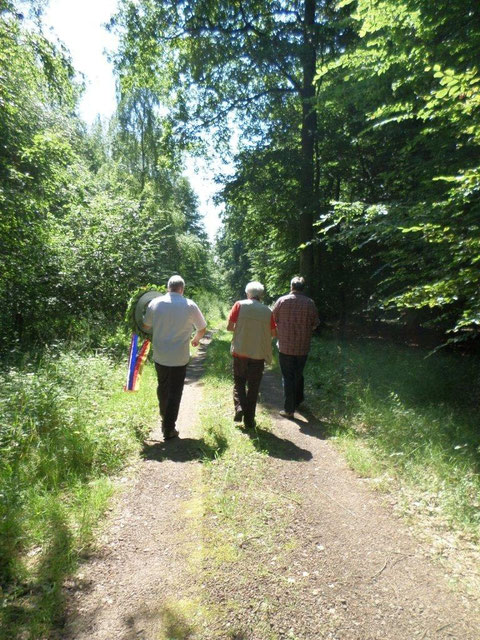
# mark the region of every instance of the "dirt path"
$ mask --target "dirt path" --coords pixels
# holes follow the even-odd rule
[[[124,479],[126,486],[115,506],[98,547],[98,552],[90,557],[74,580],[67,584],[67,611],[65,628],[60,637],[65,640],[121,640],[158,637],[159,626],[169,616],[169,600],[177,600],[178,594],[189,582],[188,556],[193,543],[191,526],[186,540],[184,505],[192,496],[192,491],[199,481],[201,452],[193,435],[197,418],[197,408],[201,400],[201,376],[206,346],[202,345],[196,358],[189,366],[178,423],[181,439],[164,442],[159,423],[145,443],[142,461],[137,473]]]
[[[194,489],[201,480],[199,440],[194,437],[197,409],[201,399],[201,356],[190,369],[179,420],[181,441],[164,444],[157,432],[146,444],[145,459],[116,506],[98,553],[89,560],[69,589],[69,610],[63,640],[156,640],[164,637],[171,616],[170,640],[213,637],[235,640],[266,640],[271,638],[301,640],[432,640],[437,639],[480,640],[480,618],[477,601],[452,590],[445,575],[376,494],[349,470],[340,455],[322,437],[321,424],[306,413],[295,422],[282,419],[277,412],[282,403],[279,377],[267,372],[261,387],[274,421],[274,434],[264,434],[263,444],[268,450],[266,480],[267,488],[280,495],[297,495],[290,503],[289,527],[280,534],[294,542],[287,557],[261,546],[261,540],[244,545],[243,567],[229,562],[215,576],[210,572],[203,585],[192,583],[191,551],[202,546],[202,529],[186,524],[185,503],[194,496]],[[202,587],[211,607],[234,600],[235,606],[209,637],[208,629],[197,634],[186,627],[182,631],[170,606],[188,595],[197,595]],[[264,566],[261,579],[251,577],[249,566]],[[276,445],[282,440],[281,455]]]
[[[304,619],[302,639],[327,638],[342,640],[373,640],[454,638],[458,640],[480,640],[479,600],[454,592],[445,573],[431,561],[428,550],[419,546],[400,519],[394,516],[391,509],[382,505],[381,495],[373,491],[349,469],[343,459],[322,436],[322,425],[305,411],[299,420],[276,419],[275,433],[307,453],[306,465],[295,461],[270,458],[271,472],[270,481],[277,491],[295,490],[299,496],[290,533],[300,544],[288,567],[282,567],[294,582],[295,588],[291,590],[291,611],[302,610]],[[263,392],[271,410],[276,413],[283,400],[278,379],[273,373],[266,373]],[[288,616],[284,623],[288,629]]]

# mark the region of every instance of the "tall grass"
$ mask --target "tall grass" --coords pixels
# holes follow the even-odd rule
[[[306,373],[313,407],[328,422],[330,434],[337,437],[352,465],[363,475],[389,475],[418,488],[425,511],[438,513],[478,537],[480,521],[480,439],[478,406],[480,374],[479,362],[475,358],[440,352],[429,356],[426,351],[364,339],[346,341],[324,338],[314,342]]]
[[[156,412],[155,386],[151,369],[147,369],[139,394],[123,393],[126,363],[119,363],[102,353],[85,353],[49,349],[32,364],[25,364],[31,359],[23,357],[24,363],[0,372],[0,575],[3,603],[0,613],[0,637],[38,638],[47,635],[49,627],[61,614],[61,589],[63,581],[74,566],[77,557],[91,541],[95,525],[113,489],[108,476],[118,471],[139,448],[139,439],[146,433]]]

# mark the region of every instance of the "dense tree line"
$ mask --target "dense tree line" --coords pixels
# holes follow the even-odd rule
[[[218,268],[222,269],[225,295],[238,297],[247,278],[265,280],[271,296],[283,292],[292,272],[304,273],[326,320],[343,323],[356,318],[436,327],[455,340],[477,336],[479,322],[479,79],[480,10],[474,0],[347,0],[248,0],[220,2],[216,0],[121,0],[110,25],[119,35],[119,48],[114,57],[118,90],[118,112],[108,125],[87,130],[75,113],[80,91],[67,52],[44,37],[40,26],[28,28],[12,2],[3,2],[0,20],[0,104],[1,271],[2,335],[46,338],[78,329],[84,320],[119,318],[129,291],[139,283],[162,280],[169,271],[181,270],[198,289],[210,281],[210,257],[192,191],[181,174],[181,155],[186,149],[201,154],[213,143],[219,153],[227,153],[233,122],[239,138],[234,174],[223,178],[224,225],[217,242]],[[31,2],[37,25],[41,25],[41,2]]]
[[[317,161],[315,231],[312,237],[316,259],[315,276],[325,317],[342,322],[351,317],[377,319],[439,328],[455,340],[477,335],[480,319],[479,290],[479,119],[478,58],[480,38],[480,11],[475,2],[427,2],[422,0],[359,2],[338,2],[331,24],[347,30],[349,35],[333,54],[335,43],[331,41],[329,58],[318,64],[315,81],[316,145]],[[284,126],[281,141],[276,134],[253,148],[245,149],[238,157],[238,173],[224,191],[227,204],[226,229],[220,244],[229,269],[233,263],[226,237],[243,237],[252,220],[258,220],[259,241],[249,251],[251,269],[260,270],[275,290],[295,263],[299,248],[285,238],[289,225],[298,226],[298,199],[294,194],[301,182],[297,174],[299,146],[294,134]],[[318,29],[322,29],[325,16],[320,2],[317,6]],[[339,11],[347,7],[352,9],[348,20]]]
[[[238,294],[242,280],[253,275],[266,281],[272,294],[283,291],[290,274],[298,270],[306,276],[326,318],[342,322],[357,317],[434,326],[456,339],[475,336],[480,321],[478,295],[479,208],[479,76],[480,10],[475,0],[336,0],[246,0],[227,2],[192,0],[174,3],[164,0],[134,2],[123,0],[111,26],[117,27],[122,43],[117,59],[120,81],[127,88],[137,81],[156,92],[169,108],[172,137],[182,144],[198,139],[197,132],[209,126],[219,145],[227,138],[233,120],[241,132],[234,176],[229,178],[222,195],[226,208],[218,249],[231,296]]]
[[[131,291],[146,283],[162,283],[174,271],[180,271],[197,291],[207,285],[210,260],[208,243],[198,214],[196,197],[182,173],[179,154],[171,145],[156,113],[154,96],[145,89],[123,94],[116,114],[108,125],[96,124],[89,131],[76,113],[81,90],[67,52],[60,44],[54,44],[42,34],[41,2],[31,2],[29,19],[12,3],[0,3],[0,236],[1,240],[0,263],[0,332],[3,348],[10,348],[14,339],[25,343],[63,338],[117,322],[121,318]]]
[[[327,248],[326,271],[330,260],[343,273],[339,290],[346,313],[354,311],[405,322],[410,320],[447,331],[451,340],[476,336],[480,325],[479,286],[480,210],[479,206],[480,78],[477,65],[480,48],[480,7],[474,1],[439,1],[434,4],[421,0],[398,1],[342,2],[350,6],[357,36],[335,61],[319,68],[317,80],[319,118],[332,124],[319,142],[328,163],[323,179],[331,203],[318,217],[316,242]],[[341,266],[335,258],[342,255]]]

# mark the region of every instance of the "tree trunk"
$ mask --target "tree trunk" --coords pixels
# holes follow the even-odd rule
[[[301,155],[302,161],[300,179],[300,194],[299,198],[300,206],[299,237],[301,244],[310,243],[313,237],[315,174],[314,164],[315,160],[315,141],[317,125],[314,79],[316,71],[316,35],[315,24],[316,0],[305,0],[304,9],[304,23],[303,28],[304,36],[302,56],[303,77],[301,94],[302,102]],[[311,291],[315,292],[314,255],[313,246],[310,245],[300,251],[300,272],[304,276]]]

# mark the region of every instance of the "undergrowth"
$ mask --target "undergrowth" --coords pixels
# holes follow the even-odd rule
[[[92,543],[99,520],[115,488],[113,479],[138,452],[158,413],[154,367],[147,363],[138,393],[126,393],[122,390],[126,380],[129,337],[123,327],[103,327],[97,332],[86,322],[84,334],[71,341],[59,341],[47,347],[37,347],[20,351],[17,345],[4,359],[4,367],[0,373],[0,639],[20,638],[34,640],[48,636],[51,629],[61,624],[63,612],[62,587],[66,577],[73,572],[80,557]],[[205,294],[197,301],[210,326],[225,318],[224,304]]]
[[[478,539],[480,532],[480,434],[478,427],[479,364],[475,358],[439,352],[429,356],[427,351],[363,339],[340,342],[334,339],[324,338],[314,341],[306,372],[310,407],[329,424],[329,435],[335,437],[353,468],[362,475],[382,479],[394,478],[417,491],[417,504],[423,511],[442,518],[453,526],[462,528]]]
[[[116,361],[104,353],[81,354],[76,351],[50,349],[34,359],[23,358],[24,364],[11,367],[0,374],[0,569],[3,605],[0,611],[0,638],[38,638],[46,636],[52,624],[58,623],[62,613],[62,585],[65,578],[74,568],[79,556],[90,544],[97,523],[113,490],[111,479],[139,449],[139,441],[151,423],[156,407],[152,370],[147,369],[139,394],[123,393],[127,363]]]

